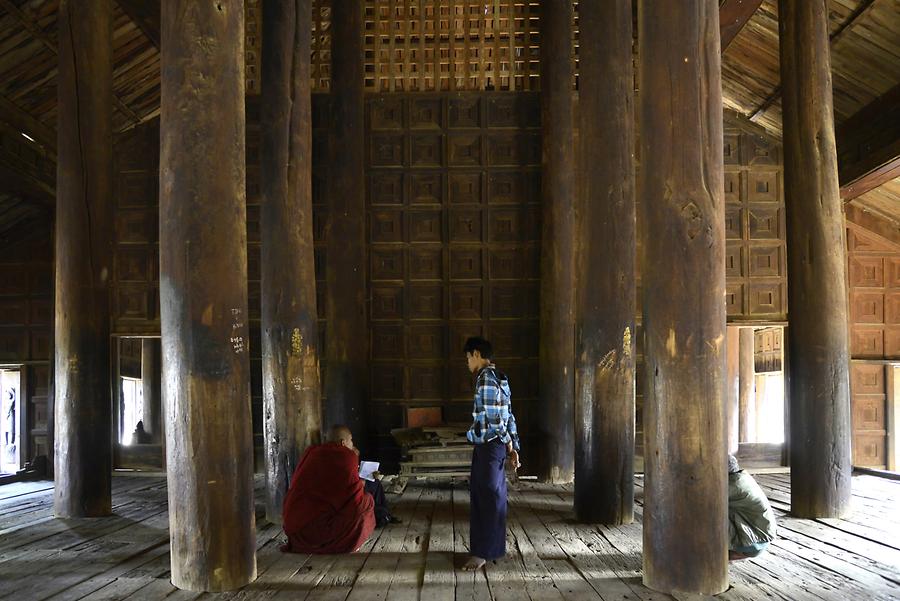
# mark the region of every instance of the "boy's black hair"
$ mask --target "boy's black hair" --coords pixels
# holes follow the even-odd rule
[[[488,360],[492,359],[493,351],[491,343],[482,337],[477,336],[475,337],[470,337],[465,341],[464,351],[466,354],[470,354],[477,350],[480,354],[482,358]]]

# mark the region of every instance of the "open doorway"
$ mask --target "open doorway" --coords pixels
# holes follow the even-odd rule
[[[21,373],[18,367],[0,369],[0,424],[0,474],[15,474],[21,467],[21,398]]]
[[[116,439],[115,467],[119,469],[141,469],[158,470],[164,468],[162,403],[161,394],[161,356],[160,339],[156,337],[118,337],[113,340],[116,357],[113,378],[116,395],[115,430]]]

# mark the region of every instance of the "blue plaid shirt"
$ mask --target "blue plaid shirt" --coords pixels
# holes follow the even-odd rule
[[[511,410],[511,395],[508,380],[504,374],[498,372],[495,366],[489,365],[481,369],[477,376],[472,425],[467,433],[467,439],[474,444],[482,444],[497,438],[505,444],[512,442],[514,448],[517,452],[520,448],[515,418]]]

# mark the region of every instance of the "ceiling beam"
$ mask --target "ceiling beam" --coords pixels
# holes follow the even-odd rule
[[[724,52],[734,39],[747,23],[762,3],[762,0],[722,0],[719,10],[720,22],[721,51]]]
[[[829,37],[830,45],[833,47],[837,41],[850,31],[852,27],[874,4],[874,0],[863,0],[857,7]],[[748,118],[753,122],[758,118],[780,99],[782,91],[782,87],[780,82],[774,89],[769,96],[765,98],[761,104],[749,114]]]
[[[116,0],[120,7],[155,46],[159,50],[161,46],[160,40],[161,20],[160,0]]]
[[[900,249],[900,224],[858,206],[854,203],[850,203],[844,206],[846,221],[883,240]]]
[[[900,83],[886,93],[858,111],[836,129],[836,138],[842,199],[849,201],[895,178],[900,176]]]
[[[37,40],[41,43],[51,52],[55,55],[58,55],[58,49],[56,41],[46,34],[34,20],[34,19],[17,7],[15,3],[10,0],[0,0],[0,5],[24,28]],[[141,118],[129,107],[113,91],[113,102],[116,108],[130,120],[137,124],[141,123]]]
[[[57,140],[56,132],[4,96],[0,95],[0,122],[4,123],[10,128],[30,137],[49,154],[55,155]]]

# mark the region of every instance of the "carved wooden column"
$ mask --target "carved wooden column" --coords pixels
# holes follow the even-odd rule
[[[265,466],[267,479],[266,498],[266,517],[272,523],[281,523],[283,501],[297,462],[307,446],[320,441],[321,418],[317,320],[312,213],[311,170],[311,105],[310,72],[311,16],[310,0],[291,0],[282,2],[267,2],[263,4],[262,111],[261,175],[261,272]]]
[[[141,375],[143,395],[144,415],[144,428],[151,436],[152,443],[161,443],[162,425],[161,417],[162,411],[161,392],[162,386],[161,363],[161,341],[157,338],[143,338],[142,343],[141,358]]]
[[[723,141],[718,0],[686,0],[678,2],[641,1],[639,8],[641,131],[640,188],[644,205],[644,247],[642,259],[646,373],[644,415],[646,484],[643,529],[644,584],[659,591],[716,594],[727,588],[727,480],[723,402],[726,350]]]
[[[635,277],[634,88],[632,61],[632,0],[611,0],[604,2],[583,2],[580,6],[580,109],[582,214],[578,239],[579,293],[576,329],[575,511],[580,521],[622,524],[633,521],[635,401],[634,352]]]
[[[192,0],[168,0],[162,3],[160,209],[160,250],[161,320],[164,361],[163,369],[166,415],[167,461],[172,583],[180,588],[196,591],[221,591],[241,587],[256,578],[253,454],[249,385],[245,174],[244,47],[243,3],[238,0],[199,2]]]
[[[112,194],[112,9],[110,0],[62,0],[59,5],[58,124],[58,156],[55,247],[55,475],[54,514],[59,517],[93,517],[111,513],[111,474],[112,468],[109,282],[112,276],[113,205]]]
[[[791,435],[791,512],[798,517],[841,517],[849,508],[851,492],[851,429],[850,416],[848,306],[846,289],[845,238],[839,189],[834,130],[827,2],[800,0],[779,0],[780,47],[783,106],[784,171],[789,285]]]
[[[575,153],[573,107],[573,74],[574,68],[572,38],[573,7],[570,0],[548,0],[541,3],[540,29],[541,33],[541,106],[543,157],[542,164],[542,228],[540,306],[540,416],[535,422],[538,426],[537,438],[540,442],[537,470],[538,479],[551,482],[571,482],[574,476],[574,317],[575,302],[574,285],[575,193]]]
[[[331,135],[328,184],[329,220],[327,233],[326,318],[325,426],[343,423],[349,426],[355,435],[357,444],[364,443],[365,410],[368,393],[368,332],[367,317],[364,154],[364,103],[363,23],[362,4],[359,0],[333,0],[332,15],[332,48]]]

